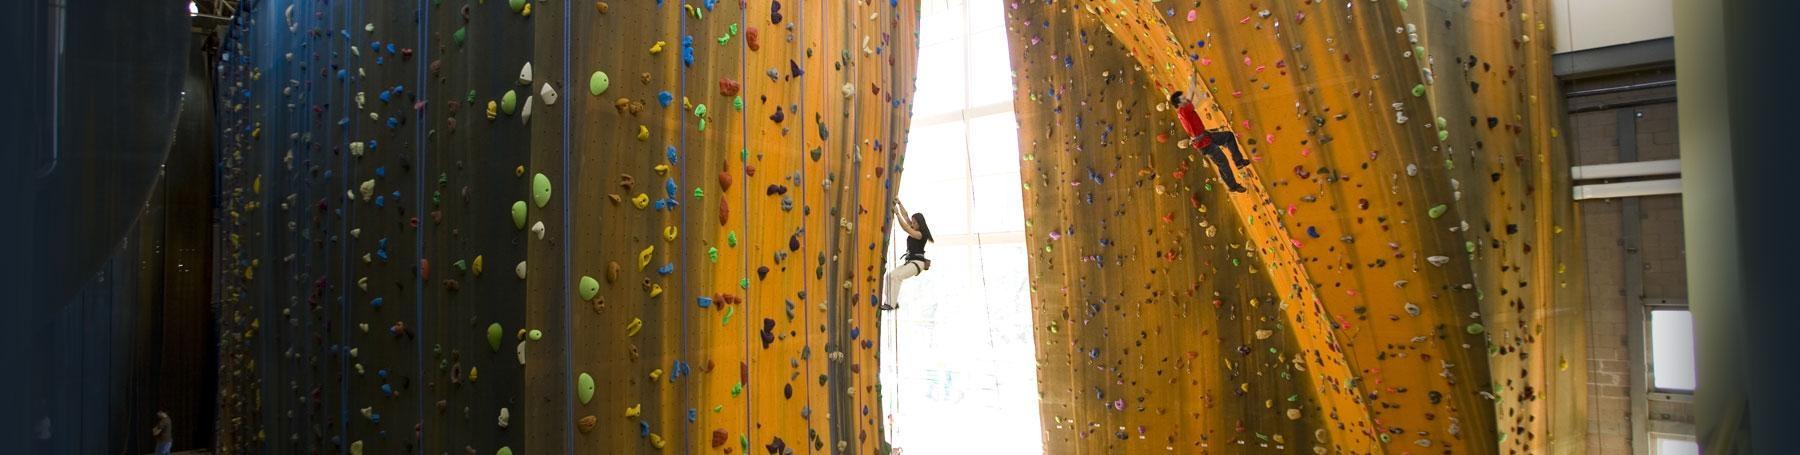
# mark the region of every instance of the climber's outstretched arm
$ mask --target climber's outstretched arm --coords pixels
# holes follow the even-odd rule
[[[898,224],[910,237],[917,238],[922,238],[922,234],[911,220],[911,216],[900,201],[896,198],[895,203],[896,209],[895,213],[897,218]]]

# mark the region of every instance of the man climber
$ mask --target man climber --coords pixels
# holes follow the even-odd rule
[[[925,243],[935,241],[924,215],[920,213],[914,213],[909,216],[903,204],[896,198],[895,203],[898,224],[908,235],[906,241],[907,251],[903,258],[904,262],[887,273],[884,277],[883,297],[879,307],[882,310],[893,310],[899,307],[897,299],[900,286],[904,280],[913,277],[930,268],[932,262],[924,256]]]
[[[1198,149],[1212,161],[1230,191],[1240,193],[1247,191],[1236,179],[1234,168],[1241,168],[1248,165],[1249,161],[1243,156],[1238,146],[1234,133],[1227,131],[1210,131],[1206,129],[1192,102],[1183,97],[1184,92],[1177,91],[1170,95],[1170,105],[1176,109],[1179,122],[1182,127],[1189,135],[1188,144]],[[1228,163],[1224,153],[1220,150],[1220,146],[1229,147],[1231,154],[1231,160],[1235,165]]]

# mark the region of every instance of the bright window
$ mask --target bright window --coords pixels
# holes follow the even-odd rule
[[[1657,434],[1652,434],[1651,455],[1698,455],[1700,451],[1697,442],[1688,437]]]
[[[1696,385],[1693,326],[1691,313],[1685,309],[1652,309],[1650,313],[1650,327],[1649,331],[1651,358],[1652,386],[1656,391],[1692,392]]]
[[[1003,20],[1004,8],[1000,0],[925,0],[922,4],[919,71],[913,118],[898,196],[912,210],[926,214],[936,242],[926,247],[933,268],[902,284],[898,310],[884,315],[882,373],[884,412],[892,445],[907,454],[1042,452],[1030,306],[1016,118],[1012,109],[1012,79]],[[904,231],[895,228],[889,266],[895,265],[904,247]]]

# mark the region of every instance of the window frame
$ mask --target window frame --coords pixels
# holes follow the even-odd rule
[[[1656,384],[1654,338],[1652,316],[1655,311],[1685,311],[1692,315],[1692,311],[1686,299],[1660,298],[1658,299],[1643,299],[1643,307],[1642,332],[1643,336],[1642,345],[1644,353],[1644,371],[1646,390],[1649,399],[1653,401],[1693,402],[1694,390],[1660,387]]]

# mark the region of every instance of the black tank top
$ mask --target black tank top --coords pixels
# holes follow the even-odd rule
[[[906,236],[907,251],[906,260],[924,259],[924,255],[926,240],[919,238],[915,238],[911,236]]]

